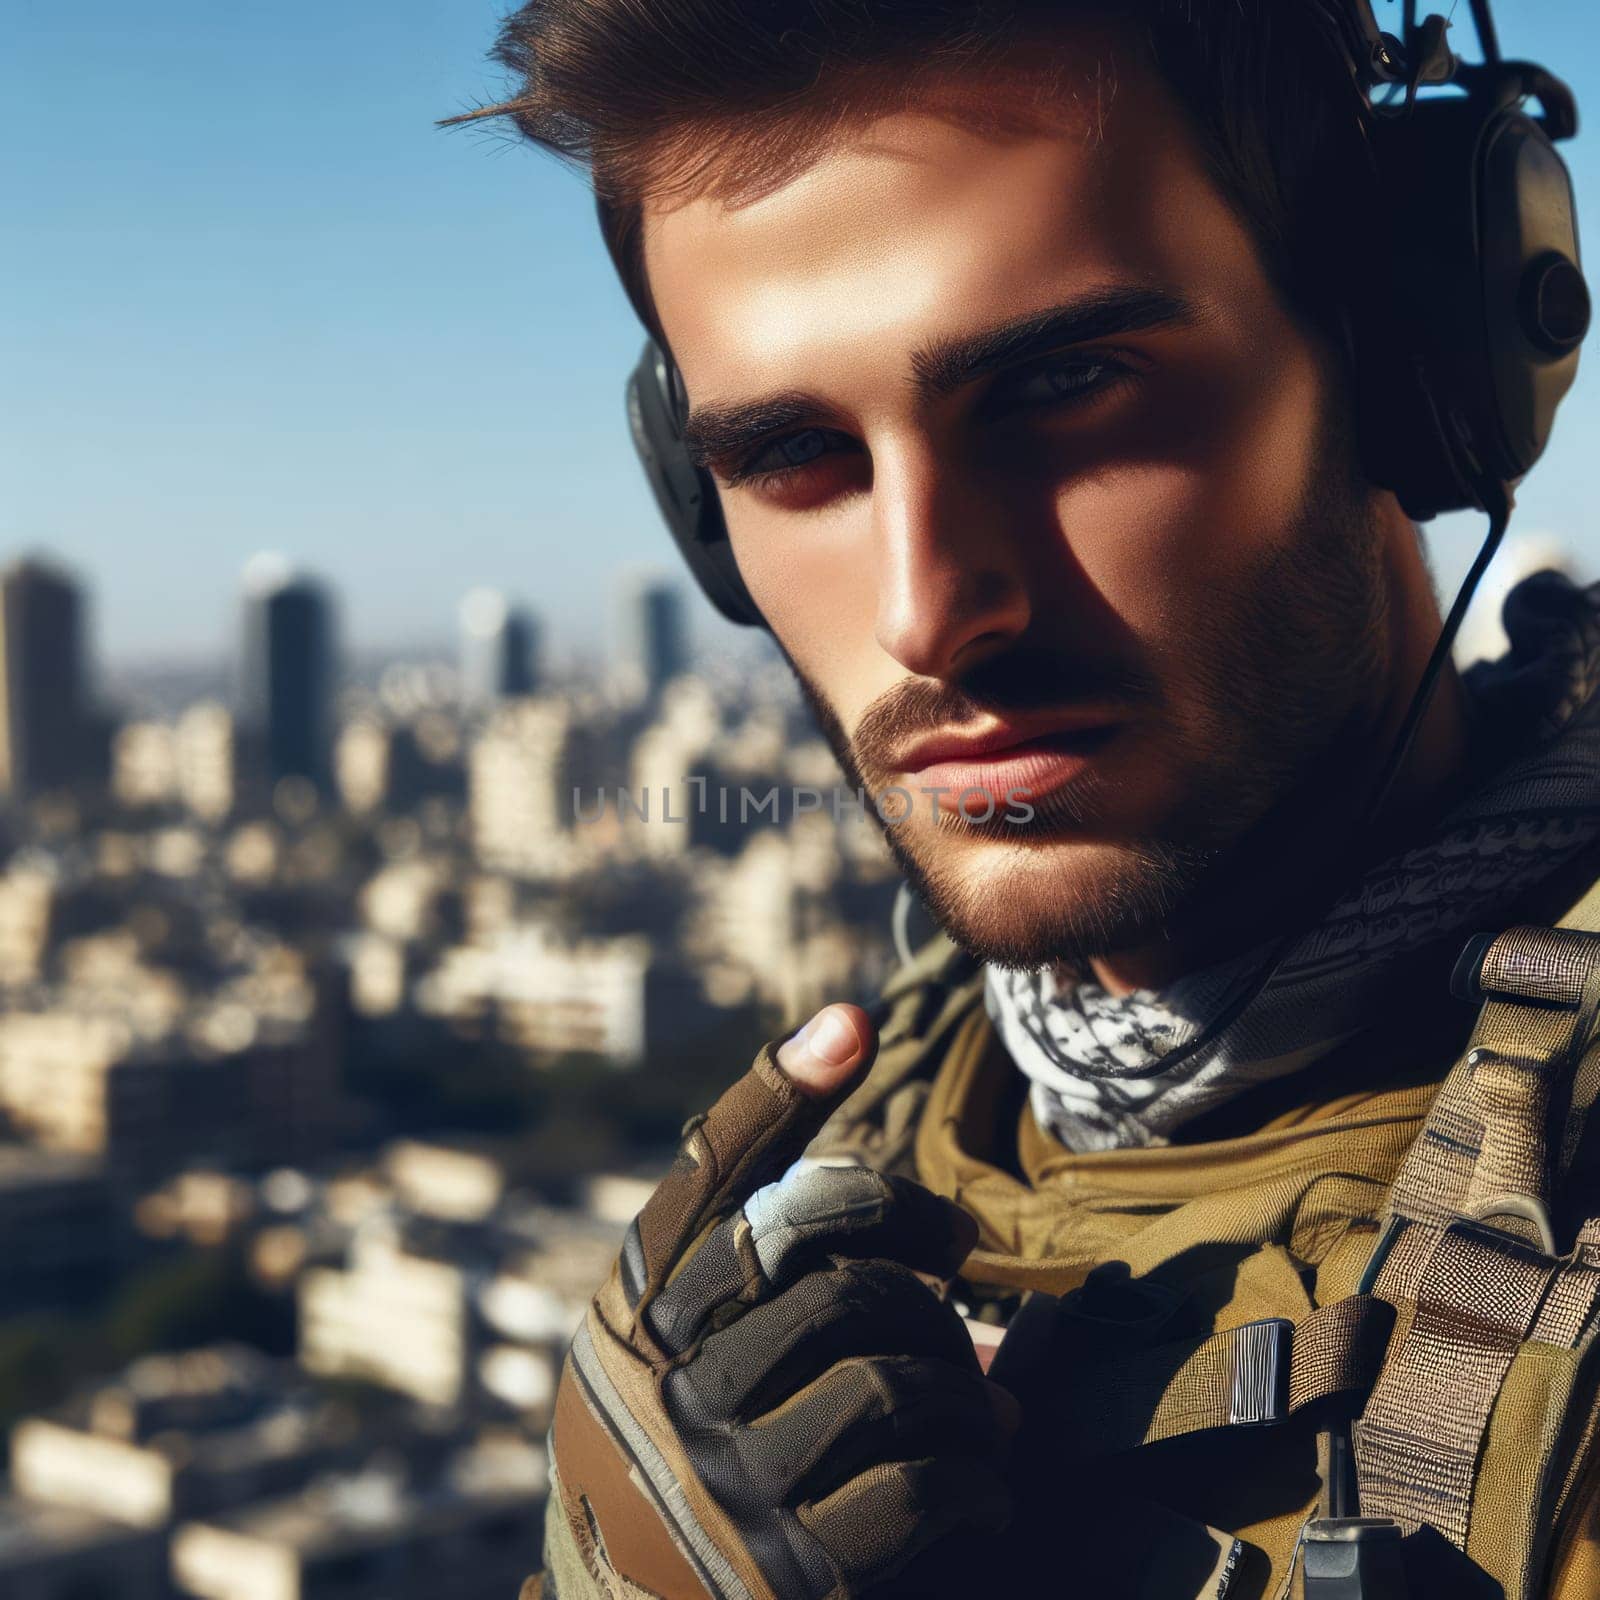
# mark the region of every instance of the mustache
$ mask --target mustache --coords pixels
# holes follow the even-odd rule
[[[897,753],[918,736],[969,723],[984,715],[1071,709],[1087,702],[1130,707],[1152,703],[1158,694],[1155,678],[1131,664],[1071,657],[1052,651],[1019,648],[982,662],[957,680],[907,679],[884,693],[868,707],[850,744],[856,762],[865,773],[893,772]]]

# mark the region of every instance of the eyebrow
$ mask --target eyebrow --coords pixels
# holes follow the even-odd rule
[[[682,439],[695,465],[708,468],[741,453],[775,433],[804,424],[814,425],[832,410],[816,397],[803,391],[787,391],[749,402],[716,403],[692,409],[683,426]]]
[[[911,354],[912,384],[923,399],[944,396],[1003,367],[1087,341],[1190,324],[1200,319],[1195,306],[1182,296],[1159,289],[1123,285],[1090,291],[1067,302],[1026,314],[977,332],[938,339]],[[824,423],[834,408],[807,391],[787,390],[749,401],[716,402],[692,409],[683,427],[683,440],[695,464],[709,468],[785,429]]]
[[[913,353],[911,363],[919,393],[926,399],[944,396],[998,369],[1054,350],[1098,339],[1192,323],[1199,318],[1192,303],[1177,294],[1157,289],[1128,286],[1094,290],[1065,303],[1019,317],[990,329],[939,339]]]

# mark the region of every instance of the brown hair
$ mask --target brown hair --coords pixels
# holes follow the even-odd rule
[[[505,19],[491,55],[514,75],[515,91],[505,100],[448,120],[448,124],[504,118],[526,139],[588,170],[598,198],[607,242],[633,304],[659,338],[638,243],[643,200],[705,188],[745,194],[780,181],[819,137],[861,107],[865,92],[880,107],[889,85],[907,104],[927,95],[938,80],[988,70],[1010,46],[1078,17],[1128,26],[1189,115],[1213,179],[1250,228],[1287,303],[1319,324],[1330,324],[1343,300],[1341,285],[1358,266],[1348,244],[1360,228],[1370,187],[1363,105],[1323,0],[531,0]],[[1040,92],[1049,92],[1048,52],[1041,56]]]

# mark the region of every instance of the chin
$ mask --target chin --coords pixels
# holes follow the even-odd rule
[[[1063,962],[1074,963],[1138,947],[1162,935],[1171,918],[1195,894],[1213,854],[1158,841],[1122,842],[1060,837],[1009,840],[971,828],[963,837],[952,828],[912,827],[885,830],[893,854],[935,920],[956,944],[982,963],[1025,971]]]

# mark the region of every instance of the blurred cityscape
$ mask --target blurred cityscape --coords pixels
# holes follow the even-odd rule
[[[0,1593],[8,1600],[507,1600],[539,1562],[544,1428],[565,1343],[689,1116],[743,1069],[761,1042],[827,999],[868,997],[887,973],[896,875],[866,814],[796,799],[841,781],[777,654],[763,638],[711,663],[693,660],[679,590],[642,578],[618,585],[614,642],[597,668],[552,668],[534,614],[489,590],[461,601],[458,658],[341,666],[335,597],[313,577],[261,556],[244,573],[235,660],[217,672],[93,682],[85,588],[45,559],[21,558],[0,572],[0,1358],[0,1414],[10,1479],[0,1502]]]

